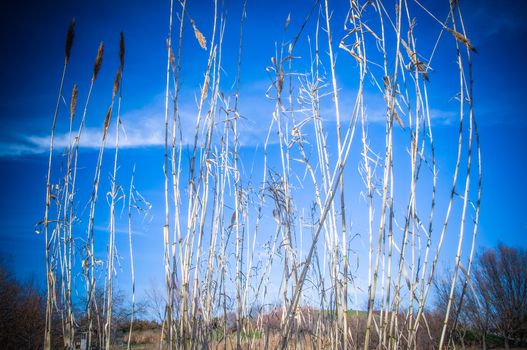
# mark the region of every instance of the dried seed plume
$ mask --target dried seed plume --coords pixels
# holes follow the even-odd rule
[[[104,50],[104,44],[102,41],[99,46],[93,70],[92,81],[95,81],[100,70],[102,62]]]
[[[67,64],[69,61],[74,38],[74,31],[75,21],[73,18],[70,22],[67,35],[65,46],[65,60]]]
[[[476,53],[477,53],[477,49],[473,46],[472,45],[469,39],[464,35],[452,29],[448,28],[447,27],[448,32],[449,32],[460,42],[470,50]]]
[[[121,32],[120,35],[120,49],[119,54],[121,70],[124,66],[125,47],[124,36],[123,32]]]
[[[74,119],[75,111],[77,103],[78,92],[78,88],[77,84],[75,84],[72,91],[72,95],[70,107],[70,119],[72,120]]]
[[[122,69],[123,68],[119,67],[114,80],[113,90],[112,99],[114,99],[119,89],[121,80],[122,73]]]
[[[206,40],[204,36],[197,27],[193,19],[190,19],[191,24],[193,28],[195,36],[198,41],[198,42],[202,49],[206,50],[207,46],[206,45]]]
[[[107,135],[108,130],[111,118],[112,110],[112,108],[111,105],[107,112],[104,123],[103,130],[103,140],[105,140]]]
[[[167,42],[167,47],[169,51],[170,63],[173,71],[174,69],[175,71],[175,60],[173,52],[171,48],[168,44],[168,40]]]

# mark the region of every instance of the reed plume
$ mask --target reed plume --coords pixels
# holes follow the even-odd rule
[[[75,83],[72,92],[72,94],[70,106],[70,116],[71,122],[74,118],[77,102],[78,92],[78,87]]]
[[[73,18],[70,22],[67,35],[65,46],[65,60],[66,64],[69,63],[70,55],[73,44],[74,38],[74,33],[75,21]]]
[[[122,73],[122,67],[121,65],[118,69],[118,70],[114,79],[113,90],[112,94],[112,98],[113,100],[116,96],[120,86]]]
[[[120,63],[121,71],[124,67],[125,59],[125,47],[124,34],[122,31],[120,34],[119,57],[120,61]]]
[[[110,107],[109,108],[106,115],[104,122],[103,131],[103,140],[105,139],[107,135],[108,129],[110,123],[112,111],[112,109],[114,108]]]
[[[95,81],[100,70],[102,64],[104,49],[104,44],[105,43],[101,42],[98,49],[97,55],[95,61],[93,70],[92,81]]]
[[[197,27],[193,19],[191,17],[190,21],[194,31],[194,34],[201,48],[205,50],[207,49],[206,40],[204,36],[201,32]]]
[[[51,249],[54,243],[54,235],[49,236],[48,227],[49,229],[49,214],[51,202],[54,195],[52,194],[53,188],[51,181],[51,174],[54,142],[55,130],[64,83],[74,37],[74,20],[72,20],[69,26],[65,46],[65,57],[60,84],[52,122],[49,150],[48,166],[46,180],[46,197],[44,218],[43,222],[45,239],[46,255],[46,284],[47,288],[46,307],[45,333],[44,338],[44,349],[49,350],[51,347],[51,335],[52,311],[53,305],[56,300],[54,288],[55,271],[52,265],[53,253]]]
[[[447,28],[448,32],[452,34],[455,38],[458,41],[463,44],[466,48],[475,53],[477,53],[478,52],[476,48],[472,45],[469,39],[464,35],[453,29],[449,28]]]

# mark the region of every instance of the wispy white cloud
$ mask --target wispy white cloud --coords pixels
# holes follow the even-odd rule
[[[122,124],[119,147],[125,148],[159,147],[165,144],[165,108],[164,99],[160,96],[144,107],[126,112],[121,116]],[[239,109],[243,117],[239,123],[240,141],[242,145],[254,145],[264,142],[265,135],[272,110],[265,109],[261,102],[262,98],[250,94],[254,91],[248,91],[245,100],[240,102]],[[49,150],[50,134],[45,135],[21,135],[13,141],[0,143],[0,157],[45,153]],[[182,144],[188,144],[193,141],[197,111],[194,100],[190,98],[181,104],[179,112],[182,138]],[[79,148],[92,149],[99,149],[103,135],[101,127],[88,127],[83,130],[79,144]],[[54,147],[57,151],[66,148],[71,143],[71,138],[68,132],[60,132],[55,134]],[[110,148],[114,147],[115,131],[115,123],[109,129],[106,147]],[[221,127],[221,123],[216,123],[216,128]]]
[[[0,157],[16,157],[24,155],[31,154],[41,153],[45,151],[45,149],[36,148],[35,145],[24,143],[26,142],[17,142],[14,141],[10,142],[0,142]],[[48,150],[49,148],[49,137],[48,139]]]
[[[164,108],[161,100],[157,99],[154,102],[142,108],[124,113],[121,118],[123,122],[122,127],[123,132],[120,137],[119,145],[123,148],[147,147],[164,145]],[[0,156],[21,156],[23,155],[45,153],[49,150],[50,134],[45,135],[22,135],[18,137],[16,141],[5,142],[0,145]],[[78,147],[90,149],[99,149],[102,138],[102,128],[88,127],[83,130]],[[70,136],[68,132],[60,132],[55,134],[54,143],[55,150],[61,150],[67,147],[75,135]],[[109,128],[108,140],[106,147],[114,147],[113,141],[115,137],[115,124]]]
[[[124,133],[120,136],[119,147],[127,148],[157,146],[164,145],[164,109],[162,101],[156,101],[142,108],[124,113],[121,118]],[[99,149],[102,138],[102,128],[88,127],[83,132],[80,139],[79,147],[86,148]],[[49,148],[49,135],[41,136],[35,136],[33,135],[26,138],[27,143],[34,146],[35,153]],[[62,149],[68,146],[70,142],[70,137],[68,133],[59,133],[55,138],[54,144],[57,149]],[[113,147],[113,142],[115,135],[115,126],[111,126],[108,135],[107,147]]]
[[[149,237],[150,235],[146,232],[142,231],[132,230],[132,236]],[[94,229],[99,232],[102,232],[109,233],[110,227],[109,229],[109,225],[105,226],[95,226]],[[116,228],[114,233],[121,235],[128,235],[129,233],[128,229],[126,228]]]
[[[161,147],[165,144],[165,106],[164,99],[161,94],[149,104],[143,107],[125,112],[122,116],[122,126],[119,147],[126,148]],[[239,141],[242,146],[255,146],[264,144],[272,118],[274,107],[274,101],[264,97],[269,82],[255,82],[241,88],[238,110],[242,117],[238,122]],[[46,153],[49,149],[49,134],[47,135],[26,135],[19,137],[17,141],[0,143],[0,157]],[[197,112],[197,107],[194,99],[190,96],[184,96],[179,110],[182,140],[182,144],[189,144],[193,141]],[[381,123],[385,121],[385,102],[379,94],[367,93],[364,96],[367,118],[370,123]],[[82,133],[79,146],[86,149],[99,149],[102,138],[102,127],[87,127]],[[356,92],[352,90],[340,90],[341,118],[345,123],[351,116],[356,96]],[[327,122],[335,121],[334,105],[331,96],[325,96],[321,101],[321,117]],[[431,108],[431,117],[434,123],[445,125],[450,124],[456,117],[455,113]],[[54,146],[57,151],[68,147],[71,141],[71,136],[66,132],[60,132],[55,135]],[[115,131],[115,124],[110,127],[106,145],[108,149],[114,147]],[[217,134],[221,133],[222,123],[216,121]],[[229,108],[233,107],[233,98],[231,98]]]
[[[365,91],[363,97],[365,112],[365,117],[368,123],[375,124],[381,124],[386,122],[387,108],[386,103],[382,94],[369,91]],[[429,111],[432,125],[451,125],[459,119],[459,114],[453,110],[445,110],[430,106]],[[345,121],[349,119],[354,109],[354,105],[356,98],[356,91],[350,90],[341,90],[339,93],[339,98],[341,114],[341,119]],[[335,110],[333,102],[331,98],[325,98],[321,105],[321,112],[326,121],[335,121]],[[403,111],[399,110],[399,114],[402,118],[405,125],[408,125],[407,117]],[[412,106],[414,114],[415,112],[415,106]]]
[[[430,115],[431,121],[433,124],[440,125],[451,125],[457,121],[459,120],[459,114],[451,110],[450,111],[433,108],[431,108],[430,111]]]

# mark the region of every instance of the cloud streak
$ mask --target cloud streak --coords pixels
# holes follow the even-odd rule
[[[151,103],[141,108],[126,112],[121,116],[122,124],[119,148],[126,148],[164,147],[165,141],[165,106],[164,99],[161,94]],[[264,144],[272,118],[275,102],[264,97],[266,88],[266,82],[259,82],[248,85],[240,91],[240,96],[238,109],[241,117],[238,122],[239,141],[241,146],[251,147]],[[15,157],[34,154],[45,154],[49,149],[49,135],[24,135],[19,137],[17,141],[0,143],[0,157]],[[193,98],[185,96],[179,110],[181,133],[182,141],[178,139],[184,146],[193,142],[197,115],[197,108]],[[384,100],[379,94],[370,93],[365,95],[366,112],[370,123],[384,123],[386,113]],[[79,144],[80,148],[97,150],[100,146],[103,133],[101,127],[90,127],[85,128],[82,133]],[[355,92],[343,89],[340,93],[341,109],[345,120],[349,120],[355,98]],[[434,123],[445,125],[450,124],[456,117],[456,113],[431,108],[431,117]],[[321,113],[324,120],[330,123],[335,121],[334,107],[330,97],[326,96],[321,101]],[[59,132],[55,134],[54,146],[55,150],[61,151],[69,147],[75,135],[70,136],[67,132]],[[109,130],[106,148],[114,148],[115,124],[111,124]],[[222,133],[224,115],[215,122],[216,134]],[[207,113],[203,111],[202,118]],[[114,112],[113,123],[116,117]],[[298,120],[302,119],[299,114]]]
[[[163,147],[165,143],[165,104],[163,96],[158,96],[153,102],[141,108],[125,112],[121,117],[122,123],[119,148]],[[255,94],[252,86],[240,100],[239,111],[242,116],[238,124],[241,146],[255,146],[264,142],[268,126],[271,120],[273,101],[267,101],[263,96],[263,90],[261,94]],[[43,154],[49,151],[50,134],[46,135],[20,135],[14,141],[6,142],[0,142],[0,157],[10,156],[14,157],[33,154]],[[195,125],[198,111],[193,98],[186,95],[179,109],[181,134],[178,131],[178,137],[182,136],[181,144],[186,145],[194,141]],[[83,128],[78,147],[86,149],[96,149],[100,147],[103,134],[102,127],[90,127]],[[54,139],[54,149],[60,151],[68,147],[76,135],[76,131],[70,136],[68,132],[56,132]],[[114,148],[115,124],[116,115],[114,110],[112,124],[109,128],[106,145],[107,148]],[[216,121],[214,127],[221,133],[224,124],[220,121]],[[206,116],[206,104],[202,113],[202,119]],[[172,119],[171,113],[168,119]],[[173,112],[171,107],[169,113]]]

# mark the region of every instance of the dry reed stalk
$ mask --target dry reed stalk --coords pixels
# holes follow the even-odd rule
[[[340,184],[340,213],[341,219],[340,228],[342,232],[342,239],[343,269],[344,280],[342,290],[337,289],[337,313],[340,323],[336,330],[336,334],[342,334],[342,339],[337,340],[342,344],[344,349],[347,349],[348,343],[347,339],[348,333],[347,318],[346,313],[348,308],[347,303],[348,288],[347,279],[348,274],[347,269],[348,264],[347,257],[347,232],[345,214],[346,213],[344,200],[345,196],[342,174],[339,180]],[[330,15],[329,11],[328,0],[325,0],[324,5],[328,50],[330,63],[331,79],[333,91],[333,98],[335,109],[337,136],[337,148],[339,156],[342,152],[341,127],[341,121],[339,99],[335,67],[335,60],[333,52],[332,36],[330,26]],[[336,280],[335,282],[337,287],[342,283]],[[338,269],[338,260],[335,264]],[[334,247],[338,252],[338,246]]]
[[[410,186],[410,193],[405,218],[405,222],[400,252],[399,265],[397,276],[397,282],[395,286],[394,299],[394,303],[392,315],[392,319],[388,322],[387,314],[381,329],[381,337],[387,338],[385,334],[388,329],[387,322],[394,323],[394,314],[398,313],[400,302],[400,294],[402,280],[403,276],[410,293],[406,322],[408,330],[411,328],[413,303],[415,298],[414,291],[410,278],[414,276],[415,260],[415,220],[417,216],[416,211],[417,206],[416,201],[416,191],[417,181],[419,174],[419,168],[417,154],[417,148],[420,124],[418,120],[419,116],[419,104],[417,104],[415,112],[416,120],[409,119],[409,129],[411,130],[410,159],[411,163]],[[401,72],[400,77],[403,85],[406,85],[406,79],[402,57],[400,58]],[[411,265],[409,275],[406,266],[406,253],[409,246],[411,256],[410,261]],[[401,13],[408,9],[404,1],[399,8]],[[392,221],[393,215],[390,207],[390,237],[392,228]],[[415,82],[419,81],[419,73],[417,69],[415,71]],[[419,101],[419,89],[416,83],[416,89],[417,101]],[[402,46],[411,50],[407,44],[401,39]],[[410,346],[412,335],[408,334],[408,346]],[[406,89],[406,100],[408,100],[408,92]],[[410,37],[412,32],[410,29],[408,34]],[[413,44],[412,38],[407,39]],[[391,182],[393,187],[393,174]],[[399,123],[403,127],[401,122]]]
[[[90,262],[88,275],[89,279],[88,315],[90,315],[91,303],[95,309],[98,307],[94,296],[96,279],[95,276],[95,269],[96,261],[94,253],[94,231],[95,209],[98,197],[98,192],[100,181],[100,172],[103,161],[103,156],[112,115],[116,96],[121,83],[123,66],[121,65],[118,69],[114,82],[111,101],[104,121],[102,138],[96,165],[92,193],[90,201],[90,209],[87,233],[87,250]],[[116,150],[114,158],[114,175],[112,182],[110,212],[111,221],[110,234],[107,291],[106,315],[104,339],[98,340],[102,345],[103,341],[108,349],[110,343],[110,332],[112,312],[113,272],[114,255],[115,249],[114,243],[115,229],[115,224],[112,218],[114,216],[115,198],[117,194],[116,179],[117,166],[120,119],[119,116],[116,122]],[[103,45],[101,44],[97,55],[92,82],[96,77],[102,61],[102,51]],[[120,62],[124,63],[124,36],[121,34],[120,47]],[[88,340],[88,347],[91,346],[91,334],[93,327],[93,320],[89,317]],[[119,96],[118,113],[120,113],[120,108],[121,96]],[[102,336],[101,332],[98,333]]]
[[[65,47],[65,57],[58,94],[52,121],[50,141],[48,163],[48,167],[46,179],[46,196],[44,220],[43,219],[46,253],[46,284],[47,288],[46,305],[45,336],[44,334],[44,349],[49,350],[51,347],[51,332],[53,291],[52,287],[53,272],[50,265],[50,247],[52,243],[50,239],[48,230],[49,222],[49,213],[51,202],[52,193],[51,180],[51,175],[53,152],[55,127],[59,110],[60,101],[62,97],[62,91],[64,83],[66,71],[69,61],[74,35],[74,20],[72,20],[69,25]]]
[[[373,270],[369,270],[369,274],[373,273],[371,288],[369,289],[368,310],[364,344],[364,349],[368,349],[370,340],[375,298],[380,255],[381,255],[381,245],[386,223],[386,211],[388,207],[390,221],[392,217],[392,205],[393,199],[389,197],[391,193],[388,186],[390,182],[392,165],[393,149],[393,118],[395,107],[396,90],[398,67],[399,54],[401,42],[401,9],[402,1],[399,0],[396,12],[397,20],[397,25],[395,29],[396,39],[395,62],[395,71],[391,74],[388,73],[387,63],[387,55],[384,42],[383,45],[384,77],[390,77],[387,81],[385,79],[385,90],[384,95],[387,106],[386,133],[386,145],[385,160],[383,172],[381,213],[377,246],[378,247]],[[401,267],[404,260],[401,257]],[[407,238],[403,238],[404,244]]]
[[[167,41],[168,55],[166,73],[165,100],[165,141],[164,166],[163,170],[164,174],[165,224],[163,228],[164,260],[165,277],[166,299],[165,317],[163,321],[163,328],[168,330],[169,349],[173,350],[173,342],[172,311],[171,307],[172,303],[171,292],[170,252],[169,239],[169,207],[168,172],[169,171],[168,152],[169,118],[168,120],[169,106],[169,90],[171,55],[172,26],[173,14],[173,0],[171,0],[170,4],[169,29]],[[160,347],[162,346],[164,332],[161,332]],[[186,1],[183,4],[183,13],[184,11]],[[184,17],[182,15],[182,23]]]
[[[320,218],[313,236],[313,240],[296,285],[293,292],[293,296],[290,304],[288,308],[281,338],[281,348],[286,349],[292,326],[292,318],[296,312],[302,291],[313,256],[319,236],[332,205],[334,197],[338,189],[339,183],[339,179],[343,171],[350,153],[351,146],[354,136],[356,121],[356,116],[353,116],[352,120],[349,125],[344,139],[342,144],[343,146],[342,151],[338,156],[338,160],[332,173],[329,189],[330,189],[326,196]]]
[[[88,107],[95,80],[93,74],[87,96],[84,105],[83,112],[77,133],[68,153],[68,168],[69,170],[72,163],[71,189],[69,193],[70,198],[69,201],[69,208],[70,212],[68,229],[70,241],[73,245],[72,228],[73,206],[74,198],[76,191],[77,170],[78,158],[78,153],[80,140],[84,126]],[[89,285],[89,282],[87,272],[88,265],[87,264],[87,260],[83,260],[83,269],[85,273],[87,286]],[[91,321],[91,308],[87,307],[87,317],[90,323]],[[98,52],[96,62],[101,60]]]
[[[63,226],[63,238],[64,262],[65,278],[63,274],[63,279],[66,283],[63,302],[66,306],[67,313],[64,340],[65,347],[73,347],[74,340],[75,326],[72,298],[72,271],[74,248],[74,244],[72,232],[73,214],[73,193],[70,193],[71,165],[72,141],[72,130],[78,96],[78,86],[75,84],[72,91],[70,106],[69,131],[68,134],[68,147],[66,152],[67,162],[64,180],[63,189],[64,193],[63,198],[63,211],[62,216]]]
[[[428,107],[428,103],[425,86],[420,87],[416,82],[416,111],[415,130],[413,140],[413,164],[416,164],[415,181],[417,183],[421,161],[417,156],[417,147],[419,132],[419,128],[421,124],[419,119],[422,112],[423,116],[422,118],[423,128],[423,136],[422,147],[419,151],[420,156],[424,151],[425,135],[425,127],[428,122],[429,141],[432,151],[432,172],[433,176],[432,195],[430,211],[429,224],[427,236],[427,244],[423,264],[423,271],[420,278],[421,292],[420,299],[417,294],[418,280],[417,272],[414,273],[415,233],[416,226],[412,227],[412,265],[411,276],[415,276],[415,284],[411,284],[410,307],[408,312],[409,318],[407,325],[407,344],[415,347],[415,343],[421,315],[423,311],[425,300],[423,297],[425,285],[425,274],[427,269],[431,240],[432,225],[435,202],[436,180],[436,175],[433,142]],[[408,35],[408,40],[411,46],[410,51],[416,51],[412,28],[414,22],[410,18],[407,4],[405,4],[406,13],[410,29]],[[414,80],[418,82],[421,75],[423,79],[428,82],[427,75],[423,73],[419,67],[414,67]],[[413,310],[414,298],[418,303],[417,316],[413,317]],[[412,219],[415,225],[421,225],[417,214],[413,214]],[[420,241],[417,260],[421,261]],[[412,130],[412,119],[410,119],[410,127]],[[424,101],[422,96],[424,93]]]
[[[131,342],[133,330],[133,325],[135,314],[135,274],[133,253],[132,236],[132,203],[135,202],[133,194],[134,184],[135,169],[135,165],[134,165],[132,173],[128,195],[128,236],[129,250],[131,273],[132,302],[131,307],[130,328],[129,330],[127,344],[127,350],[131,350]]]
[[[118,158],[119,148],[119,134],[121,123],[120,113],[122,97],[122,90],[120,89],[122,82],[122,74],[124,66],[125,45],[124,44],[124,35],[121,31],[119,46],[119,57],[120,65],[114,80],[111,105],[113,106],[117,92],[119,92],[117,113],[115,125],[115,149],[113,167],[113,173],[111,178],[110,201],[110,220],[107,269],[107,285],[106,308],[105,339],[105,348],[110,350],[111,334],[111,329],[113,305],[113,286],[114,262],[116,249],[115,244],[115,207],[119,199],[118,196],[121,190],[117,183]],[[106,136],[110,121],[112,108],[111,106],[105,122],[103,140]],[[132,319],[130,329],[132,329],[133,319],[133,304],[132,306]]]
[[[196,236],[198,237],[198,246],[201,245],[201,240],[207,209],[209,186],[209,175],[207,163],[210,155],[212,136],[213,119],[216,102],[217,93],[213,94],[209,110],[205,114],[205,120],[203,117],[206,94],[202,92],[207,90],[211,78],[214,92],[217,92],[217,83],[219,83],[219,70],[214,67],[220,59],[218,55],[218,47],[215,43],[216,38],[218,11],[217,1],[215,0],[212,33],[207,66],[202,87],[201,97],[198,101],[198,108],[196,120],[192,155],[190,160],[189,181],[188,187],[190,191],[188,203],[186,236],[183,241],[179,241],[182,263],[180,267],[181,271],[181,304],[179,312],[180,318],[179,324],[182,346],[186,346],[186,338],[190,336],[190,346],[192,347],[199,342],[197,330],[196,318],[198,293],[197,285],[199,269],[194,269],[194,278],[191,277],[191,264],[193,260],[198,261],[201,247],[194,251],[194,247]],[[206,136],[203,146],[199,146],[199,163],[196,162],[198,158],[198,149],[199,131],[201,126],[205,128],[204,132]],[[220,35],[219,46],[221,48],[222,35]]]
[[[455,35],[459,70],[460,92],[460,124],[462,123],[464,114],[465,98],[465,93],[469,93],[467,97],[469,108],[469,128],[466,172],[464,193],[462,197],[463,201],[459,232],[458,244],[455,261],[456,262],[452,278],[450,293],[445,314],[439,347],[442,348],[446,340],[446,332],[455,290],[458,271],[461,265],[461,255],[465,229],[465,225],[466,211],[469,199],[470,182],[471,176],[472,153],[474,130],[474,116],[472,106],[472,81],[470,59],[470,51],[475,51],[467,41],[460,40],[459,36],[466,38],[465,36],[458,33],[456,27],[455,10],[452,2],[450,8],[453,29],[453,33],[457,33],[460,35]],[[467,56],[469,60],[470,76],[470,83],[466,83],[462,58],[458,41],[459,41],[467,47]],[[471,265],[474,248],[474,242],[477,229],[477,220],[474,226],[472,246],[469,261],[469,269]],[[481,191],[481,172],[480,177],[478,195],[478,206],[475,213],[479,215],[479,203]],[[478,143],[478,152],[479,150],[479,141]]]
[[[213,165],[212,161],[213,157],[212,148],[212,132],[213,122],[212,118],[216,113],[215,109],[218,103],[220,81],[221,51],[224,30],[222,25],[220,25],[219,44],[218,43],[219,50],[217,55],[214,59],[215,72],[213,74],[214,78],[212,82],[211,106],[207,114],[210,118],[208,123],[207,132],[207,137],[204,154],[202,155],[203,159],[200,172],[203,179],[203,193],[200,206],[202,207],[197,227],[198,231],[197,245],[194,260],[195,266],[199,266],[201,253],[203,249],[203,238],[205,231],[205,222],[208,210],[207,209],[209,201],[209,193],[210,179],[213,178]],[[202,347],[206,346],[207,341],[205,338],[207,332],[194,332],[199,324],[197,317],[198,305],[202,305],[201,291],[198,284],[199,280],[199,271],[195,270],[194,277],[192,295],[193,304],[191,313],[192,317],[191,320],[193,327],[194,333],[191,342]],[[202,327],[206,328],[206,323],[211,321],[207,319],[210,314],[210,310],[204,309],[204,323]],[[208,85],[206,79],[204,86]],[[216,195],[213,199],[218,199]]]
[[[91,347],[92,338],[91,334],[93,331],[93,319],[91,313],[92,308],[94,309],[98,324],[100,323],[97,302],[95,298],[96,281],[95,272],[96,260],[94,250],[94,238],[95,216],[95,209],[98,197],[98,192],[100,181],[100,172],[102,165],[104,151],[106,142],[107,130],[111,118],[112,110],[112,106],[110,106],[106,115],[103,127],[103,134],[99,151],[98,157],[95,168],[92,193],[90,199],[90,208],[88,222],[86,248],[88,256],[86,260],[89,260],[89,266],[86,268],[88,288],[88,293],[87,314],[89,319],[88,332],[88,347]],[[102,344],[102,339],[99,339],[99,343]],[[102,336],[101,332],[98,332],[99,336]]]
[[[478,186],[477,199],[475,207],[475,213],[473,230],[471,248],[468,261],[468,266],[465,271],[461,265],[460,266],[465,275],[465,282],[464,282],[458,306],[458,310],[461,309],[467,285],[470,281],[470,276],[473,259],[479,219],[481,202],[482,186],[482,176],[481,153],[479,135],[476,120],[475,121],[472,102],[473,94],[472,90],[473,88],[473,80],[472,75],[473,73],[470,55],[470,47],[467,47],[467,56],[469,77],[468,82],[465,82],[467,97],[468,95],[470,119],[473,124],[476,141],[477,153],[476,153],[478,173]],[[461,12],[459,11],[458,13],[462,30],[465,34],[465,28]],[[456,313],[456,317],[452,328],[456,329],[457,322],[459,313]],[[472,284],[471,287],[473,289]]]

